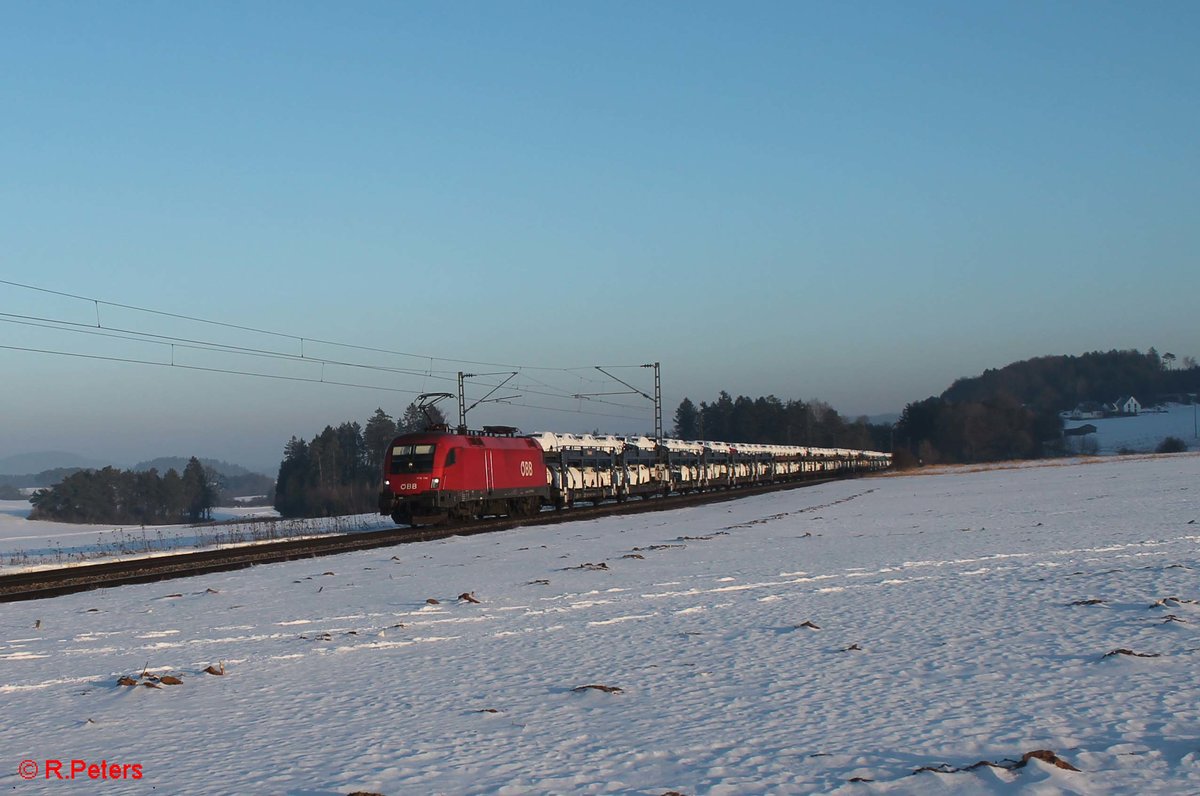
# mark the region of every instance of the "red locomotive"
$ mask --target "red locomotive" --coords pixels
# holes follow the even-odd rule
[[[464,520],[489,514],[531,516],[539,512],[543,502],[551,499],[542,447],[534,439],[514,436],[516,428],[489,426],[478,432],[438,430],[402,435],[394,440],[385,454],[383,489],[380,494],[379,509],[381,514],[390,515],[396,523],[409,525]]]

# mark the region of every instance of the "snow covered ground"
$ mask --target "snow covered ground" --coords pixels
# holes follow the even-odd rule
[[[121,526],[89,525],[27,519],[32,507],[27,501],[0,500],[0,573],[85,563],[95,563],[141,555],[152,555],[329,533],[364,531],[394,526],[390,519],[374,514],[315,519],[281,519],[274,508],[239,506],[213,509],[214,520],[225,522],[241,519],[248,521],[214,525]]]
[[[1166,437],[1173,436],[1185,442],[1191,450],[1196,450],[1200,443],[1196,436],[1197,408],[1190,405],[1169,404],[1164,412],[1145,412],[1137,416],[1108,418],[1065,422],[1063,427],[1068,429],[1090,424],[1096,427],[1096,433],[1084,437],[1068,438],[1068,443],[1078,447],[1081,440],[1095,440],[1100,454],[1115,454],[1123,450],[1138,452],[1153,452]]]
[[[270,793],[315,796],[363,790],[384,793],[611,794],[972,793],[1200,793],[1200,507],[1197,502],[1200,455],[1182,454],[1055,466],[866,478],[704,507],[451,539],[0,607],[0,788],[15,793]],[[45,778],[47,760],[137,765],[142,778],[68,784]],[[144,684],[143,671],[180,678],[179,685],[118,686],[121,676]],[[1033,750],[1049,750],[1079,772],[1036,759],[1012,766]],[[957,770],[983,760],[1005,764],[947,773],[913,772],[925,766]]]

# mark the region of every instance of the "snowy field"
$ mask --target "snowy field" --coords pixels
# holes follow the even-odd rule
[[[1190,405],[1169,404],[1164,412],[1146,412],[1136,416],[1074,421],[1069,420],[1064,423],[1064,428],[1068,429],[1090,424],[1097,428],[1096,433],[1082,438],[1068,438],[1068,443],[1078,446],[1081,439],[1095,440],[1100,454],[1116,454],[1123,449],[1137,453],[1153,452],[1166,437],[1173,436],[1185,442],[1190,450],[1196,450],[1200,444],[1196,436],[1197,408]]]
[[[0,789],[14,793],[252,793],[324,796],[361,790],[390,794],[789,794],[1200,793],[1200,455],[1184,454],[1081,464],[861,479],[698,508],[439,541],[1,606],[0,617]],[[68,783],[45,778],[47,760],[136,765],[142,778]],[[1014,766],[1034,750],[1048,750],[1078,772],[1036,759]],[[152,689],[142,671],[181,679]]]

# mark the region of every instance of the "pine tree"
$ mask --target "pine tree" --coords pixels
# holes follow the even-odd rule
[[[381,408],[377,408],[376,412],[367,423],[363,435],[363,442],[365,449],[366,468],[372,476],[378,476],[382,469],[386,448],[397,434],[396,423]]]
[[[400,420],[397,424],[397,430],[398,434],[416,433],[426,431],[433,425],[446,424],[445,415],[435,406],[427,406],[422,409],[414,402],[407,406]]]
[[[699,438],[698,425],[698,410],[686,396],[675,411],[673,433],[676,438],[690,440]]]
[[[211,509],[215,504],[216,494],[209,481],[205,469],[198,459],[193,456],[189,460],[182,477],[182,481],[185,504],[185,512],[190,521],[195,522],[211,518]]]
[[[283,517],[300,517],[308,515],[309,474],[310,470],[309,447],[303,439],[292,437],[285,446],[284,459],[281,463],[277,479],[274,506]]]
[[[182,480],[179,473],[172,467],[167,472],[162,481],[162,516],[171,522],[181,521],[184,517],[186,509]]]

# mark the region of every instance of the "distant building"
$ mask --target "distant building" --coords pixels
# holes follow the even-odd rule
[[[1106,409],[1111,412],[1111,408],[1097,402],[1089,401],[1081,403],[1074,409],[1064,414],[1064,419],[1077,420],[1101,419],[1106,415]]]
[[[1112,409],[1115,413],[1125,415],[1138,415],[1141,410],[1141,405],[1134,396],[1127,396],[1117,400],[1112,406]]]

